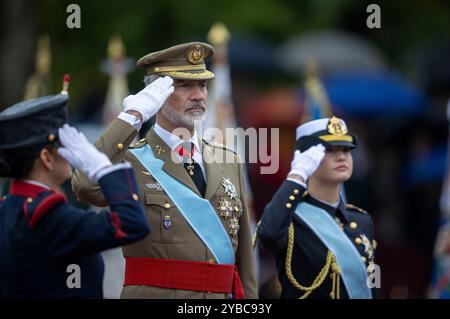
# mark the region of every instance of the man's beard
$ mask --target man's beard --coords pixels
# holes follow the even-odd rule
[[[163,105],[161,109],[163,115],[173,124],[183,128],[192,129],[198,124],[202,122],[206,117],[206,111],[201,111],[196,112],[192,115],[187,114],[182,111],[177,111],[172,108],[166,101]],[[199,104],[194,104],[188,107],[187,109],[195,107],[201,107],[205,110],[206,109],[203,105],[198,103]]]

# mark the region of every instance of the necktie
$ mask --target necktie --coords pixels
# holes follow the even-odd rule
[[[199,164],[195,161],[194,161],[193,157],[195,150],[195,145],[190,142],[186,142],[180,144],[175,150],[183,159],[183,164],[185,168],[201,194],[204,198],[206,191],[206,184],[204,176],[201,168]]]

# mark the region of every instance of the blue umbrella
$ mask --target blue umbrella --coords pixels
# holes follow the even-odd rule
[[[420,115],[424,111],[426,99],[424,93],[418,89],[414,87],[400,76],[390,72],[370,73],[341,73],[327,76],[323,81],[333,107],[340,110],[346,115],[359,117],[370,116],[411,116]]]

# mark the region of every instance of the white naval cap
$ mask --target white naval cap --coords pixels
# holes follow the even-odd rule
[[[327,146],[344,146],[352,148],[356,148],[356,140],[354,136],[348,133],[348,129],[344,120],[343,120],[334,116],[330,118],[325,118],[309,121],[297,127],[296,134],[297,148],[301,151],[303,151],[311,146],[321,142]]]

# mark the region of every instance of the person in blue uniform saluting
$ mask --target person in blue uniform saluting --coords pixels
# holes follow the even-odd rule
[[[83,134],[66,124],[68,95],[59,94],[22,102],[14,105],[0,113],[0,176],[12,178],[9,195],[0,200],[0,298],[102,298],[103,261],[99,253],[104,250],[134,242],[146,236],[150,229],[137,193],[135,178],[129,163],[112,164],[108,157],[89,143]],[[73,207],[58,190],[60,184],[72,176],[71,164],[84,173],[92,180],[98,182],[111,210],[98,213],[86,211]]]
[[[355,298],[372,298],[371,275],[375,270],[374,253],[376,246],[374,239],[372,218],[363,210],[352,205],[346,204],[340,196],[340,186],[351,177],[353,168],[351,150],[356,147],[356,138],[349,133],[345,122],[341,119],[334,117],[310,121],[298,127],[296,149],[288,176],[265,209],[257,233],[262,245],[273,253],[275,257],[282,290],[281,298],[330,298],[334,299]]]

